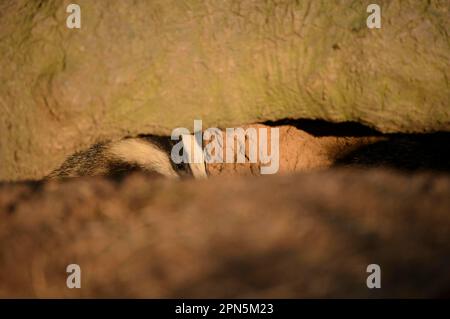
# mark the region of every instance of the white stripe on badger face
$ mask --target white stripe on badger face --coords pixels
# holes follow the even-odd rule
[[[157,146],[150,142],[139,138],[129,138],[111,144],[109,148],[109,153],[113,156],[127,163],[134,163],[145,169],[158,172],[164,176],[171,178],[178,178],[179,176],[172,166],[170,157]]]
[[[188,134],[183,134],[182,137],[183,146],[183,150],[187,153],[187,157],[189,162],[189,165],[193,175],[197,179],[202,179],[207,178],[206,168],[205,167],[205,163],[202,146],[198,143],[194,135]]]

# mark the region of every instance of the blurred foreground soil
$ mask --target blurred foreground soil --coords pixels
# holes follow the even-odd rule
[[[262,177],[217,177],[202,181],[188,180],[176,182],[135,174],[120,181],[103,178],[85,178],[59,182],[5,183],[0,185],[0,297],[285,297],[450,297],[450,174],[417,172],[406,174],[391,170],[330,169],[319,172]],[[74,263],[80,265],[82,272],[82,289],[67,289],[66,284],[66,266]],[[381,289],[367,289],[367,266],[373,263],[381,265]]]

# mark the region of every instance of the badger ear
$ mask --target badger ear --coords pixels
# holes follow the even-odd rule
[[[188,134],[182,134],[183,149],[185,153],[186,152],[188,163],[193,175],[197,179],[203,179],[208,177],[206,171],[204,158],[202,145],[200,145],[194,135]]]

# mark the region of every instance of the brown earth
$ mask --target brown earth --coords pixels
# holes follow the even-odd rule
[[[255,142],[258,143],[260,138],[259,129],[267,129],[268,149],[271,150],[271,129],[279,129],[279,173],[303,172],[331,167],[340,159],[359,149],[360,148],[386,139],[386,137],[373,135],[374,133],[367,134],[363,136],[355,136],[354,131],[346,136],[326,135],[328,136],[319,136],[290,124],[272,126],[260,124],[242,126],[243,130],[254,129],[257,131]],[[224,160],[230,152],[235,163],[212,163],[207,165],[207,171],[210,176],[221,175],[229,176],[240,175],[261,175],[261,166],[266,166],[269,164],[262,164],[258,155],[256,163],[249,163],[249,136],[246,134],[245,143],[245,159],[246,163],[237,163],[237,156],[238,150],[236,137],[233,141],[235,142],[234,148],[228,145],[226,135],[224,130],[222,130],[223,136],[222,142],[223,148],[223,156]],[[256,152],[260,151],[259,147],[256,147]],[[317,123],[313,126],[317,127]]]
[[[295,172],[306,172],[340,166],[365,168],[374,167],[388,167],[406,171],[429,170],[450,172],[450,150],[447,146],[450,142],[450,133],[442,132],[431,134],[383,134],[358,124],[349,122],[336,124],[318,121],[284,121],[273,123],[248,125],[241,127],[246,130],[250,128],[268,130],[267,134],[269,143],[272,129],[279,129],[279,174],[285,174]],[[253,164],[249,163],[249,136],[245,140],[245,164],[236,163],[238,147],[236,141],[233,149],[228,149],[224,129],[223,134],[222,144],[224,150],[222,158],[226,158],[227,151],[231,153],[235,163],[215,163],[207,165],[208,174],[212,176],[221,175],[225,176],[246,175],[260,175],[262,165],[259,156],[257,162]]]
[[[281,176],[217,178],[201,181],[190,180],[175,182],[136,174],[119,181],[98,178],[75,179],[63,182],[1,184],[0,189],[0,297],[436,297],[449,296],[450,288],[450,213],[450,177],[448,173],[412,173],[408,175],[386,170],[334,170]],[[373,263],[380,264],[382,272],[382,288],[369,290],[366,286],[366,266]],[[66,266],[73,263],[79,264],[82,270],[82,288],[70,290],[66,286]]]

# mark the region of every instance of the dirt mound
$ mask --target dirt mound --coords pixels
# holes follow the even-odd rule
[[[447,146],[450,142],[450,133],[442,132],[431,134],[380,134],[374,131],[368,131],[363,127],[355,127],[349,123],[331,124],[314,121],[307,123],[303,121],[291,121],[287,123],[276,123],[276,125],[266,125],[258,124],[243,126],[242,130],[255,129],[259,140],[259,129],[266,129],[269,143],[272,129],[279,129],[279,173],[305,172],[340,166],[365,168],[374,167],[386,167],[409,171],[431,170],[436,171],[450,172],[450,151]],[[207,164],[207,171],[210,176],[221,175],[227,176],[242,175],[260,175],[262,165],[258,158],[258,162],[253,164],[248,163],[250,156],[249,138],[250,134],[245,137],[245,164],[233,163]],[[237,138],[233,150],[227,149],[226,135],[223,130],[223,157],[226,158],[227,153],[231,153],[236,163],[237,155]]]
[[[259,129],[266,130],[268,143],[267,148],[270,153],[272,143],[271,138],[272,134],[271,130],[275,129],[279,130],[279,173],[303,172],[331,167],[340,159],[364,146],[386,139],[385,137],[379,136],[316,136],[304,130],[291,125],[283,125],[271,126],[260,124],[242,126],[242,130],[246,132],[250,129],[254,129],[256,133],[254,140],[256,145],[261,138]],[[210,176],[221,175],[229,176],[240,175],[261,175],[261,166],[266,166],[271,164],[261,164],[260,157],[258,154],[256,163],[249,163],[250,154],[249,140],[253,138],[249,133],[245,137],[245,159],[246,163],[236,163],[239,151],[238,142],[237,137],[233,140],[235,144],[233,147],[227,143],[226,131],[222,131],[223,135],[222,143],[223,147],[223,158],[227,158],[227,153],[231,153],[235,163],[216,163],[207,165],[207,171]],[[258,146],[255,146],[256,151],[259,155],[260,150]]]
[[[320,172],[288,176],[213,178],[203,181],[190,180],[179,182],[151,179],[147,176],[135,174],[119,182],[100,178],[75,179],[65,182],[6,184],[0,186],[0,297],[316,297],[402,297],[449,296],[450,288],[450,240],[450,178],[448,174],[426,173],[404,175],[392,171],[328,170]],[[74,263],[80,265],[82,272],[82,289],[67,289],[66,284],[66,266]],[[373,262],[381,267],[381,289],[368,289],[366,285],[366,267]]]

